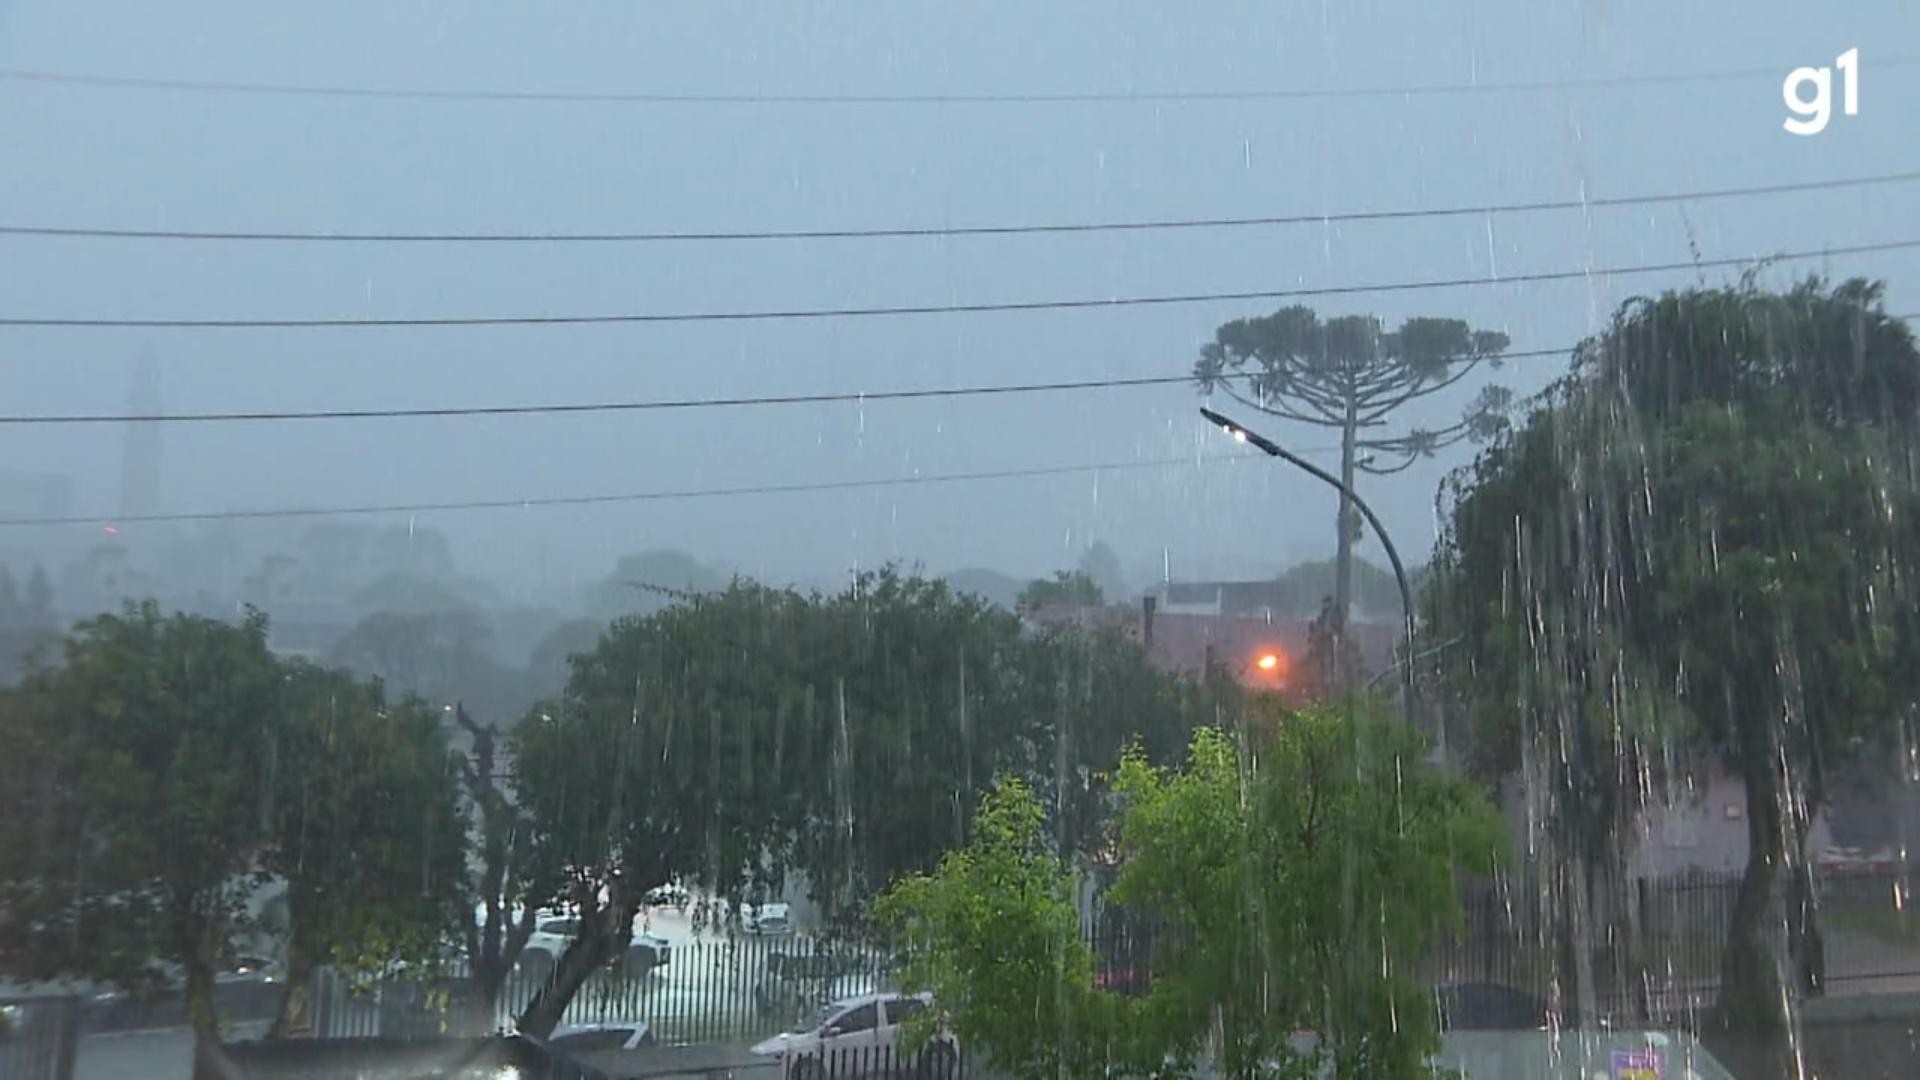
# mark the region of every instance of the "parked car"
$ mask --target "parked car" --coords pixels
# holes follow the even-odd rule
[[[865,1076],[880,1074],[910,1075],[931,1080],[954,1075],[960,1052],[952,1033],[940,1032],[913,1055],[901,1051],[903,1025],[933,1003],[927,994],[868,993],[834,1000],[790,1031],[753,1045],[751,1053],[779,1060],[786,1080],[826,1080],[830,1077]]]
[[[658,887],[647,894],[646,903],[652,907],[672,907],[684,911],[691,903],[691,895],[688,890],[677,884],[669,884]]]
[[[827,1003],[845,998],[878,993],[888,989],[871,958],[816,945],[792,951],[771,951],[767,957],[765,971],[754,987],[755,1000],[763,1016],[812,1017]]]
[[[136,992],[117,986],[104,988],[83,999],[83,1027],[90,1031],[119,1030],[147,1027],[173,1026],[186,1021],[185,970],[174,962],[151,964],[150,976],[143,990]],[[277,964],[259,957],[229,955],[215,973],[212,995],[215,1008],[228,1020],[269,1020],[276,1014],[285,992],[284,976]]]
[[[523,969],[536,974],[549,970],[578,933],[580,921],[577,916],[555,911],[542,911],[537,915],[535,927],[520,955],[519,963]],[[656,935],[635,930],[624,954],[610,962],[610,967],[621,967],[629,976],[638,977],[671,963],[671,943]]]
[[[559,1029],[547,1040],[548,1044],[568,1054],[602,1051],[634,1050],[658,1044],[657,1037],[648,1024],[636,1021],[629,1023],[616,1023],[577,1025]]]
[[[746,933],[767,936],[792,934],[793,930],[790,906],[782,901],[756,905],[745,905],[742,926]]]

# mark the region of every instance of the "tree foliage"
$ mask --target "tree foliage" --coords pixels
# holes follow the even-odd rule
[[[1097,607],[1105,604],[1106,597],[1100,585],[1084,570],[1056,571],[1052,579],[1034,579],[1022,590],[1016,602],[1016,610],[1025,613],[1052,606]]]
[[[1311,309],[1297,304],[1264,317],[1234,320],[1219,327],[1194,366],[1194,376],[1202,393],[1222,392],[1242,404],[1278,418],[1338,429],[1342,432],[1341,481],[1353,489],[1356,470],[1381,475],[1402,471],[1439,449],[1465,439],[1484,440],[1504,430],[1511,392],[1492,384],[1483,388],[1456,423],[1437,431],[1419,428],[1388,434],[1392,413],[1407,403],[1447,389],[1483,365],[1498,366],[1510,339],[1502,332],[1472,329],[1463,320],[1426,317],[1409,318],[1391,332],[1376,317],[1356,315],[1322,319]],[[1334,600],[1337,617],[1344,622],[1351,599],[1352,544],[1362,536],[1361,516],[1342,494],[1337,515]]]
[[[912,957],[901,976],[904,987],[931,991],[941,1017],[948,1019],[961,1044],[984,1053],[999,1071],[1018,1077],[1108,1077],[1115,1057],[1124,1059],[1128,1027],[1120,1022],[1128,1003],[1093,989],[1093,956],[1081,938],[1070,875],[1047,841],[1042,805],[1020,780],[1009,778],[997,783],[980,804],[969,843],[947,854],[933,873],[908,877],[895,884],[876,904],[877,916],[897,933]],[[926,1028],[908,1035],[926,1037]]]
[[[1502,846],[1498,818],[1473,788],[1426,765],[1424,741],[1402,724],[1364,711],[1311,710],[1288,714],[1266,701],[1237,737],[1211,728],[1197,733],[1183,769],[1156,768],[1135,754],[1123,765],[1117,787],[1127,801],[1122,828],[1123,864],[1113,898],[1166,928],[1141,1023],[1161,1040],[1160,1054],[1190,1065],[1204,1050],[1228,1076],[1315,1074],[1325,1065],[1338,1077],[1422,1077],[1439,1038],[1417,969],[1434,939],[1458,925],[1455,870],[1489,871]]]
[[[31,977],[80,976],[146,989],[169,981],[162,964],[184,973],[190,1016],[203,1045],[219,1044],[211,986],[230,939],[246,923],[250,900],[266,880],[265,858],[273,837],[269,785],[262,763],[269,760],[280,689],[280,668],[266,647],[264,618],[254,615],[238,626],[191,616],[165,616],[151,602],[84,622],[66,642],[60,667],[35,671],[6,701],[7,782],[0,786],[8,828],[0,831],[0,908],[7,912],[5,951],[9,964]]]
[[[1458,423],[1439,431],[1416,429],[1395,436],[1379,433],[1393,411],[1408,402],[1452,385],[1483,364],[1496,365],[1509,342],[1504,332],[1471,329],[1463,320],[1427,317],[1409,318],[1391,332],[1374,316],[1342,316],[1322,320],[1310,307],[1292,306],[1265,317],[1233,320],[1219,327],[1212,342],[1204,347],[1193,371],[1203,390],[1220,390],[1246,405],[1275,416],[1321,426],[1359,430],[1358,447],[1402,460],[1356,464],[1365,471],[1382,474],[1398,471],[1409,462],[1463,438],[1488,435],[1499,429],[1506,396],[1496,390],[1483,393]],[[1244,375],[1244,389],[1235,384]]]
[[[726,575],[709,568],[687,553],[668,549],[657,549],[621,556],[609,576],[591,586],[585,598],[590,609],[603,618],[609,619],[657,612],[684,597],[721,590],[727,585]]]
[[[162,612],[152,601],[83,623],[65,641],[59,666],[40,668],[0,700],[0,735],[11,750],[0,766],[0,812],[13,826],[0,834],[0,950],[11,973],[28,977],[78,977],[107,981],[142,994],[183,987],[202,1056],[220,1057],[212,986],[242,939],[259,930],[250,914],[277,880],[284,885],[291,981],[281,1031],[301,1026],[305,975],[321,962],[363,972],[433,953],[464,890],[465,839],[454,809],[451,765],[435,714],[416,702],[387,703],[379,687],[299,663],[284,663],[267,651],[265,617],[254,614],[239,624]]]
[[[491,654],[492,625],[485,615],[471,609],[459,608],[422,613],[385,610],[365,615],[328,653],[329,662],[365,677],[377,678],[397,691],[443,705],[454,701],[475,702],[494,712],[495,719],[518,716],[530,702],[519,673],[505,667]]]
[[[670,879],[694,880],[732,898],[776,888],[791,870],[800,872],[830,917],[855,918],[867,899],[901,876],[931,870],[945,851],[966,841],[973,813],[993,776],[1017,774],[1050,799],[1048,820],[1058,852],[1083,851],[1098,844],[1105,788],[1101,779],[1131,738],[1175,754],[1203,705],[1148,665],[1139,647],[1120,638],[1027,632],[1013,614],[933,581],[888,569],[859,575],[837,595],[804,594],[737,581],[721,592],[688,596],[655,614],[617,621],[591,652],[576,656],[565,696],[524,722],[516,737],[516,789],[537,847],[569,875],[551,899],[609,919],[600,938],[580,941],[580,965],[561,959],[567,971],[590,971],[622,947],[641,893]]]
[[[1454,696],[1469,708],[1477,770],[1492,778],[1531,762],[1548,801],[1549,853],[1563,862],[1555,905],[1577,915],[1596,879],[1618,865],[1620,836],[1673,749],[1699,748],[1743,780],[1748,804],[1749,856],[1726,948],[1719,1013],[1722,1024],[1778,1034],[1786,1024],[1768,924],[1785,925],[1792,990],[1817,993],[1820,963],[1810,873],[1802,856],[1813,813],[1825,802],[1827,770],[1861,737],[1888,726],[1913,697],[1902,697],[1900,610],[1913,604],[1916,507],[1911,458],[1920,387],[1920,360],[1907,327],[1882,312],[1876,285],[1809,281],[1779,294],[1752,287],[1692,290],[1624,304],[1606,333],[1581,347],[1572,374],[1554,387],[1524,425],[1454,480],[1451,519],[1438,551],[1426,608],[1435,634],[1462,639],[1448,667]]]
[[[1425,1077],[1438,1042],[1432,1007],[1416,977],[1431,942],[1458,921],[1455,869],[1489,870],[1501,847],[1497,817],[1473,789],[1426,766],[1420,738],[1392,720],[1328,711],[1288,714],[1266,701],[1238,738],[1212,728],[1196,732],[1184,767],[1158,767],[1137,749],[1119,767],[1121,868],[1111,898],[1158,929],[1148,996],[1137,1001],[1093,988],[1093,956],[1083,939],[1066,864],[1048,844],[1043,805],[1019,780],[1003,780],[982,803],[968,844],[944,857],[935,872],[899,882],[876,909],[911,944],[905,986],[930,990],[963,1044],[982,1050],[995,1066],[1016,1076],[1190,1075],[1210,1065],[1231,1076]]]
[[[346,674],[295,663],[285,675],[284,701],[269,750],[273,836],[264,865],[284,883],[288,918],[286,933],[287,997],[276,1027],[282,1035],[308,1026],[306,991],[311,971],[324,964],[350,976],[379,974],[396,962],[430,964],[439,961],[450,928],[471,917],[468,901],[465,824],[459,812],[457,762],[450,754],[439,711],[412,697],[389,703],[379,683],[359,683]]]

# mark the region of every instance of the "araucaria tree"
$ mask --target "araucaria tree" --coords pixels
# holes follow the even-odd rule
[[[1419,459],[1462,439],[1487,437],[1501,430],[1511,394],[1496,385],[1484,388],[1457,422],[1439,430],[1393,429],[1392,414],[1404,404],[1450,388],[1484,364],[1495,367],[1510,341],[1504,332],[1472,329],[1462,320],[1424,317],[1406,319],[1397,330],[1387,330],[1377,317],[1357,315],[1322,319],[1308,306],[1290,306],[1268,316],[1235,320],[1220,326],[1194,366],[1194,377],[1203,393],[1219,392],[1271,416],[1335,429],[1341,433],[1340,479],[1352,490],[1357,471],[1381,475],[1402,471]],[[1335,604],[1336,629],[1343,628],[1352,595],[1352,544],[1360,535],[1360,516],[1343,494],[1337,519]]]

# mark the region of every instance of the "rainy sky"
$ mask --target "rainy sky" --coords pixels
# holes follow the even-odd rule
[[[1278,3],[878,3],[258,4],[0,0],[0,69],[175,80],[472,91],[846,97],[1336,89],[1658,76],[1672,81],[1536,90],[1175,101],[662,103],[253,94],[0,79],[0,220],[25,225],[334,232],[579,232],[930,227],[1352,212],[1687,191],[1900,172],[1920,118],[1920,7],[1906,0],[1845,3],[1478,0]],[[1121,463],[1138,467],[1043,477],[746,497],[418,514],[450,535],[461,567],[530,593],[603,572],[620,553],[665,546],[775,581],[824,581],[887,559],[1038,575],[1104,539],[1136,580],[1269,572],[1332,551],[1331,492],[1280,464],[1201,463],[1237,450],[1199,420],[1190,385],[993,397],[583,415],[168,426],[156,510],[187,511],[623,494]],[[1693,271],[1608,278],[1602,269],[1920,238],[1913,184],[1659,206],[1271,228],[988,237],[647,244],[289,244],[0,236],[0,317],[330,318],[737,311],[1076,299],[1333,286],[1592,269],[1574,280],[1309,298],[1326,314],[1450,315],[1511,334],[1514,349],[1560,348],[1595,330],[1623,297],[1698,279]],[[416,407],[824,393],[1183,374],[1220,321],[1271,311],[1280,300],[888,318],[574,326],[268,329],[0,328],[0,413],[123,412],[144,350],[168,411]],[[79,515],[120,511],[120,428],[0,426],[0,468],[70,474]],[[1781,78],[1859,47],[1862,107],[1812,138],[1784,132]],[[1436,482],[1470,453],[1465,447],[1366,488],[1411,562],[1431,547]],[[1920,311],[1920,251],[1898,250],[1789,264],[1770,281],[1811,269],[1888,278],[1893,311]],[[99,534],[91,527],[0,531],[0,552],[72,551]],[[1266,421],[1274,438],[1330,464],[1336,432]],[[1559,359],[1517,361],[1491,377],[1530,393],[1565,367]],[[1405,417],[1444,425],[1486,378]]]

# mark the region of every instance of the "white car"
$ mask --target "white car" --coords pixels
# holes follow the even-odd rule
[[[568,1053],[635,1050],[656,1045],[658,1039],[645,1022],[578,1025],[561,1028],[546,1040],[549,1045]]]
[[[790,906],[782,901],[757,905],[744,905],[742,928],[749,934],[769,936],[792,934],[793,930]]]
[[[836,1075],[872,1075],[883,1071],[938,1079],[954,1075],[959,1050],[950,1032],[938,1034],[916,1054],[904,1059],[900,1046],[904,1023],[931,1005],[931,996],[878,993],[842,998],[829,1004],[791,1031],[765,1040],[750,1048],[755,1055],[780,1059],[783,1075],[790,1080],[823,1080]]]
[[[536,967],[551,967],[565,951],[578,932],[580,921],[577,916],[557,911],[543,910],[537,913],[535,927],[520,955],[520,964]],[[623,965],[628,974],[638,976],[668,964],[671,958],[671,944],[663,937],[635,930],[623,957],[616,958],[612,964]],[[484,920],[484,908],[477,915]]]

